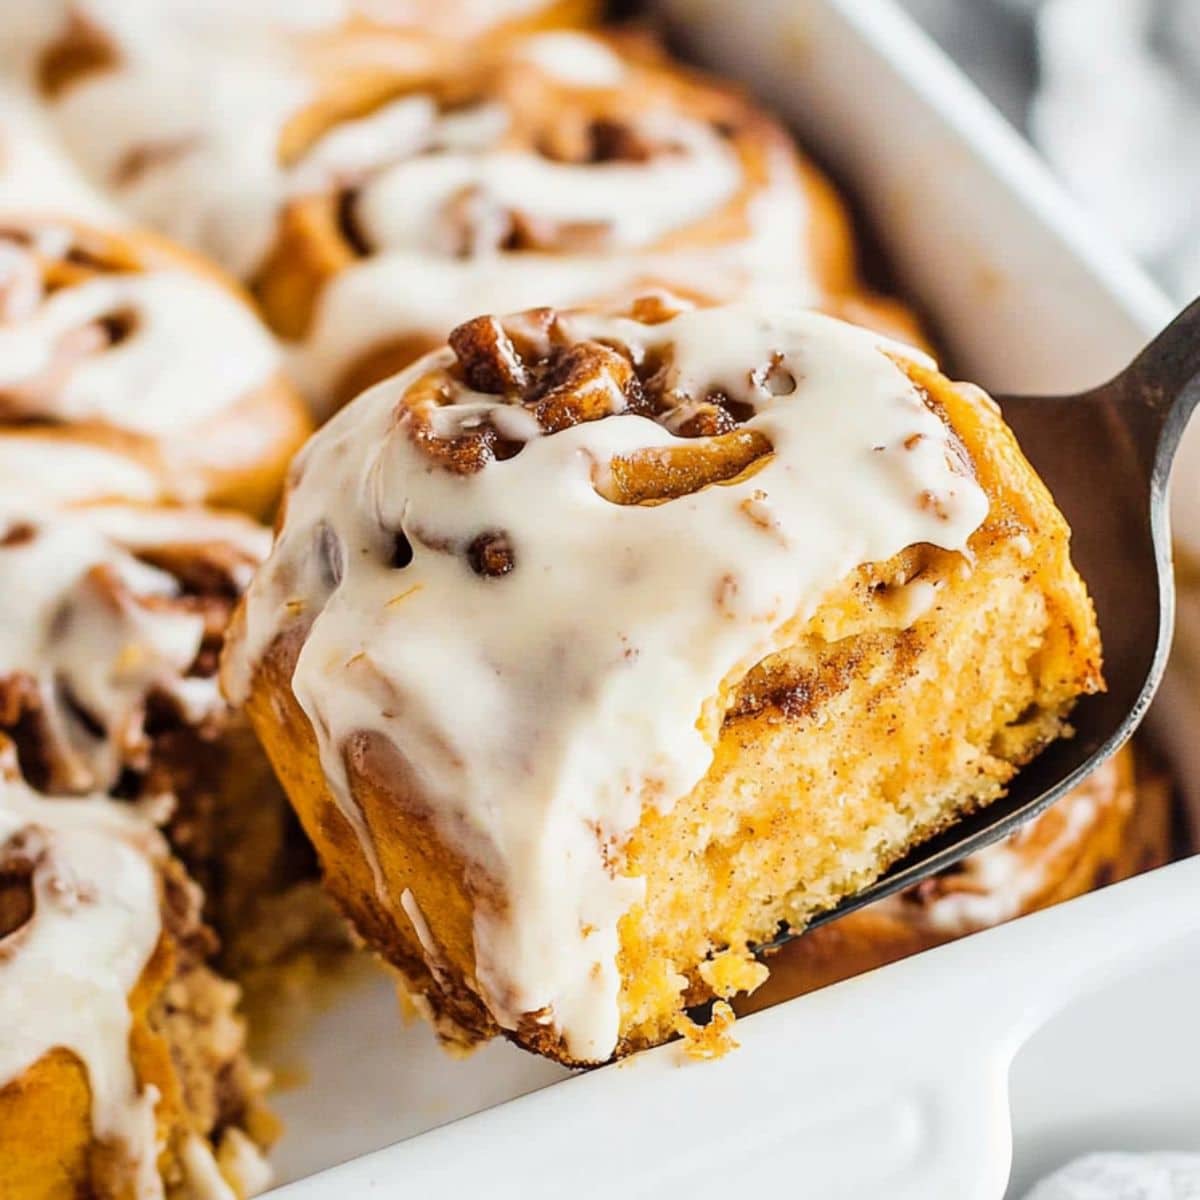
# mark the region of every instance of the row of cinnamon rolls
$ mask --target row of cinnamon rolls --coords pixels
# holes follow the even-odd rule
[[[289,458],[312,426],[273,341],[236,285],[205,260],[129,223],[78,176],[28,100],[9,90],[0,109],[0,1011],[13,1031],[0,1052],[0,1194],[17,1197],[169,1197],[228,1200],[259,1192],[269,1180],[264,1154],[277,1130],[262,1100],[267,1078],[246,1056],[239,992],[227,970],[242,952],[236,935],[258,897],[283,886],[291,865],[287,809],[249,729],[220,696],[215,675],[227,619],[271,541],[259,519],[274,508]]]
[[[321,415],[441,342],[451,327],[483,311],[621,303],[659,287],[706,303],[754,297],[822,306],[911,334],[911,321],[899,308],[867,295],[857,277],[849,224],[839,198],[777,123],[733,88],[672,64],[644,33],[536,29],[588,5],[488,6],[497,29],[465,41],[413,32],[409,5],[346,6],[307,17],[209,15],[190,37],[170,2],[150,21],[112,3],[66,4],[55,1],[24,14],[22,35],[11,40],[10,67],[94,185],[126,213],[216,260],[251,289],[267,322],[286,346],[293,376]]]
[[[229,616],[270,547],[266,529],[292,456],[318,419],[416,358],[476,314],[538,305],[612,307],[663,291],[699,304],[738,299],[814,306],[920,340],[910,315],[862,287],[842,202],[776,123],[736,91],[676,66],[643,34],[579,31],[598,6],[587,1],[294,0],[290,3],[188,5],[179,0],[0,0],[0,491],[0,947],[0,1013],[28,1013],[30,1035],[0,1061],[0,1194],[240,1197],[264,1182],[260,1150],[271,1138],[258,1077],[243,1056],[233,988],[213,973],[212,924],[227,938],[224,964],[238,966],[237,931],[255,904],[295,884],[294,828],[246,721],[221,698],[215,674]],[[91,990],[82,1011],[52,979],[30,989],[23,954],[50,942],[52,958],[69,952]],[[1125,827],[1134,801],[1126,766],[1070,829],[1078,846],[1093,828]],[[45,1158],[28,1153],[30,1129],[47,1130]],[[900,912],[932,914],[936,897],[926,893]],[[503,549],[480,547],[484,568]]]

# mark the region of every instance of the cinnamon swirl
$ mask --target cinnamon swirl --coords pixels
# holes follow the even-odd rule
[[[813,313],[747,304],[682,312],[658,299],[636,305],[630,318],[544,310],[462,324],[444,348],[363,395],[316,435],[298,458],[275,547],[235,616],[222,674],[225,688],[247,711],[322,858],[328,885],[367,941],[393,963],[447,1036],[470,1040],[499,1033],[568,1063],[595,1063],[669,1037],[680,1009],[738,978],[746,985],[762,977],[748,950],[868,882],[918,840],[1001,794],[1015,771],[1060,731],[1077,696],[1100,687],[1098,634],[1086,592],[1068,557],[1068,528],[987,396],[943,378],[927,358],[878,336]]]
[[[260,1105],[264,1081],[245,1059],[236,988],[212,973],[204,963],[212,944],[197,912],[197,894],[152,827],[131,809],[102,797],[67,798],[39,795],[19,780],[15,760],[0,737],[0,1004],[7,1034],[0,1041],[0,1193],[8,1200],[51,1200],[74,1197],[204,1200],[251,1195],[270,1179],[261,1152],[274,1136],[273,1122]]]
[[[209,500],[263,514],[274,505],[288,461],[310,428],[302,403],[282,375],[278,353],[252,312],[212,268],[151,234],[110,232],[57,217],[0,215],[0,461],[11,461],[39,492],[67,499],[98,498]]]

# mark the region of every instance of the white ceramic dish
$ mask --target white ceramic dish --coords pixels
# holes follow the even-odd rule
[[[1112,1103],[1079,1107],[1076,1126],[1042,1101],[1056,1082],[1084,1079],[1095,1056],[1084,1039],[1072,1049],[1046,1020],[1108,976],[1134,971],[1156,953],[1187,968],[1168,976],[1196,1010],[1200,995],[1200,862],[1197,858],[784,1005],[738,1023],[741,1050],[714,1064],[685,1065],[676,1047],[665,1047],[581,1078],[499,1043],[460,1063],[443,1056],[423,1026],[399,1030],[394,999],[382,979],[346,991],[293,1048],[308,1081],[279,1098],[288,1129],[277,1159],[287,1200],[329,1200],[372,1195],[607,1196],[744,1196],[763,1186],[818,1198],[1000,1199],[1009,1175],[1012,1141],[1007,1085],[1013,1054],[1034,1034],[1015,1071],[1018,1176],[1055,1165],[1070,1148],[1088,1149],[1087,1113],[1122,1129],[1121,1085],[1102,1093]],[[1119,367],[1169,315],[1166,302],[1068,203],[1017,137],[888,0],[668,0],[661,7],[680,24],[696,56],[741,79],[786,114],[860,200],[904,286],[937,320],[957,368],[997,390],[1071,388],[1094,382]],[[1104,1030],[1104,1021],[1137,1021],[1146,1008],[1144,984],[1086,1008],[1071,1028]],[[1170,728],[1184,729],[1191,714],[1178,681]],[[1184,536],[1200,545],[1200,523],[1187,512]],[[1159,1111],[1175,1112],[1175,1102],[1158,1090]],[[1162,1077],[1195,1081],[1195,1070]]]

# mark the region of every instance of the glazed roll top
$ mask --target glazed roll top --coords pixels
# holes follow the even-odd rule
[[[151,733],[181,723],[199,727],[220,717],[225,707],[215,680],[216,658],[230,610],[270,542],[266,530],[236,515],[100,504],[69,512],[35,514],[10,503],[0,510],[0,727],[15,739],[25,772],[39,787],[74,792],[130,787],[129,772],[144,772],[149,765]]]
[[[278,491],[287,458],[305,434],[308,425],[296,396],[282,379],[279,354],[252,311],[208,268],[151,235],[109,232],[56,217],[0,215],[0,461],[11,460],[36,491],[67,499],[100,497],[214,499],[263,510]]]
[[[825,595],[861,564],[886,560],[917,542],[965,552],[989,505],[955,436],[908,373],[913,352],[814,313],[743,306],[681,312],[655,303],[638,305],[638,319],[540,310],[505,319],[482,317],[455,330],[449,347],[365,394],[316,435],[299,458],[274,552],[250,589],[225,673],[230,692],[246,697],[258,663],[280,637],[303,637],[291,687],[314,729],[329,784],[371,863],[380,861],[349,784],[346,763],[362,761],[364,739],[382,738],[396,754],[416,821],[429,821],[471,866],[477,980],[501,1026],[515,1028],[523,1013],[550,1013],[574,1060],[604,1060],[618,1038],[617,924],[642,888],[619,869],[619,847],[648,807],[668,811],[709,769],[732,684],[807,622]],[[896,597],[895,622],[907,624],[933,603],[932,587],[917,581]],[[409,895],[403,907],[419,930],[422,916]]]

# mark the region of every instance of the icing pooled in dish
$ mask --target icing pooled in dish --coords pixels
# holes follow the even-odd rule
[[[921,542],[960,551],[987,515],[988,502],[959,444],[900,364],[916,355],[862,330],[804,311],[745,305],[668,314],[642,305],[646,320],[541,310],[507,319],[479,318],[457,329],[446,348],[368,392],[321,430],[300,455],[276,548],[248,592],[244,637],[227,663],[227,687],[244,697],[259,659],[286,628],[306,633],[291,685],[314,728],[330,787],[373,860],[371,833],[355,802],[343,755],[354,738],[378,734],[400,755],[408,797],[471,866],[477,982],[498,1023],[512,1029],[529,1014],[559,1031],[571,1059],[599,1062],[613,1053],[618,1033],[617,922],[642,893],[640,881],[619,871],[619,849],[648,806],[669,807],[705,776],[722,720],[724,685],[788,642],[830,591],[855,569]],[[380,900],[420,923],[379,877]]]

